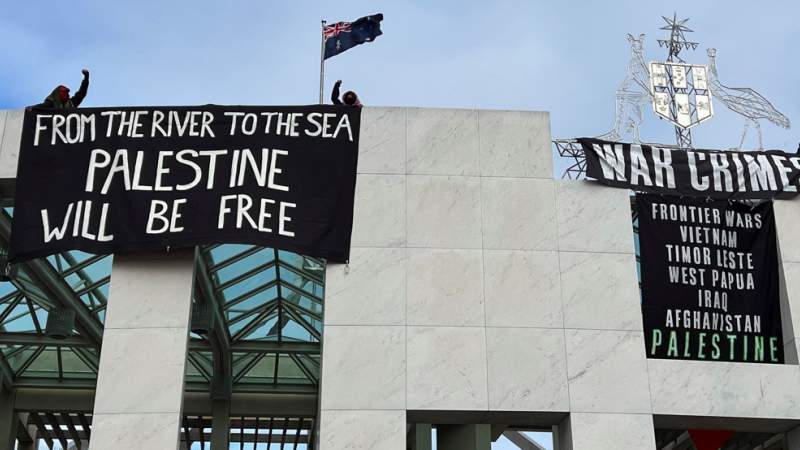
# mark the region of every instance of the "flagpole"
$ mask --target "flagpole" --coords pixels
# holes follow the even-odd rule
[[[324,30],[326,25],[326,21],[322,19],[321,24],[322,29],[321,34],[321,44],[320,67],[320,76],[319,99],[319,103],[320,105],[324,103],[324,61],[325,45]]]

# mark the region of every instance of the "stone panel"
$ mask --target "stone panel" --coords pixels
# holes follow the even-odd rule
[[[519,177],[531,177],[553,179],[553,166],[551,144],[549,112],[509,111],[494,111],[478,110],[480,143],[480,171],[482,176]]]
[[[488,375],[489,389],[489,409],[500,411],[569,411],[569,402],[566,362],[564,352],[564,331],[560,329],[504,328],[487,328]]]
[[[556,216],[553,180],[509,178],[482,178],[482,191],[483,244],[486,249],[538,250],[556,250]]]
[[[573,181],[559,180],[556,185],[558,212],[558,238],[560,250],[569,251],[634,253],[634,244],[629,191],[625,189],[612,188],[586,181]]]
[[[361,130],[359,144],[358,173],[402,174],[406,173],[406,108],[370,107],[363,107],[361,115]]]
[[[405,409],[406,386],[405,353],[405,327],[379,326],[326,326],[324,332],[324,351],[322,369],[322,386],[321,409]]]
[[[467,177],[447,177],[409,176],[407,181],[408,185],[407,201],[408,221],[408,246],[413,247],[454,248],[481,248],[482,239],[481,235],[480,184],[479,178]]]
[[[408,138],[407,149],[407,169],[409,174],[444,175],[466,175],[477,176],[479,172],[478,127],[476,110],[417,108],[408,108],[407,113]]]
[[[592,330],[573,330],[567,329],[566,336],[567,362],[571,404],[571,412],[650,413],[650,402],[643,336],[641,332]]]
[[[405,248],[352,248],[349,272],[343,264],[327,265],[324,321],[326,325],[404,325],[406,318],[405,296],[406,292],[406,267]]]
[[[560,252],[560,262],[564,323],[565,328],[607,329],[612,330],[642,330],[642,318],[634,255],[626,254]]]
[[[488,410],[487,389],[487,377],[485,329],[481,327],[409,327],[407,339],[408,365],[407,394],[407,409],[458,410]]]
[[[519,327],[554,327],[561,328],[563,324],[558,254],[555,252],[491,250],[485,250],[484,255],[486,310],[486,322],[488,326]]]
[[[398,175],[383,175],[359,174],[357,180],[355,198],[352,237],[352,246],[401,247],[405,245],[406,231],[405,203],[406,199],[406,181],[404,176]]]
[[[407,320],[409,325],[468,326],[485,326],[485,314],[483,293],[482,250],[408,249],[407,280]]]

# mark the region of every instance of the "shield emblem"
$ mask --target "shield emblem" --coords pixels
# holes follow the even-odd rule
[[[650,62],[650,81],[653,98],[653,109],[656,114],[676,126],[687,129],[713,117],[713,111],[710,92],[708,86],[707,68],[703,65],[669,62]]]

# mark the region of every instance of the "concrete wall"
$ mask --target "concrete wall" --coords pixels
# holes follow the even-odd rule
[[[787,430],[800,423],[800,367],[770,365],[646,360],[638,294],[628,192],[581,181],[554,181],[548,113],[400,108],[364,108],[363,115],[352,256],[348,272],[343,265],[328,266],[321,396],[320,447],[324,450],[353,449],[404,449],[409,416],[478,417],[499,422],[510,416],[543,424],[558,424],[561,449],[652,449],[654,423],[700,424],[777,431]],[[800,201],[775,202],[782,263],[783,305],[787,354],[796,364],[800,318]],[[0,180],[15,177],[22,112],[0,110]],[[109,312],[137,287],[119,285],[112,276]],[[173,290],[189,292],[189,263],[184,263]],[[180,414],[177,397],[162,410]],[[128,427],[108,425],[123,437]],[[117,404],[113,412],[124,412],[133,406]],[[137,412],[150,415],[161,412],[141,407]],[[116,357],[103,352],[103,364]],[[139,328],[158,326],[138,323]]]
[[[763,429],[788,429],[800,420],[800,370],[797,365],[767,365],[647,360],[645,355],[628,192],[582,181],[554,181],[548,113],[400,108],[364,108],[350,271],[343,266],[328,266],[321,401],[321,449],[403,449],[406,417],[424,412],[481,412],[497,421],[510,413],[531,413],[531,419],[569,414],[559,430],[563,449],[609,448],[638,450],[654,448],[653,417],[713,416],[713,424],[733,426],[736,418],[764,418]],[[800,309],[800,246],[791,237],[800,233],[800,202],[777,202],[776,213],[786,277],[785,316]],[[799,318],[787,336],[787,346],[798,347]]]

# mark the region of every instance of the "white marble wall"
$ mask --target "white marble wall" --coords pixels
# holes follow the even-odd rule
[[[797,240],[797,236],[800,236],[800,200],[775,202],[775,219],[778,232],[778,242],[782,265],[781,278],[782,299],[781,310],[783,316],[785,352],[787,361],[797,364],[800,351],[800,244]]]
[[[144,448],[161,449],[177,449],[182,415],[183,392],[193,276],[193,253],[188,250],[165,255],[118,255],[114,259],[95,399],[91,445],[93,449],[131,450]]]
[[[328,266],[323,358],[321,447],[325,450],[381,448],[402,449],[405,440],[385,441],[405,420],[405,410],[569,412],[571,417],[561,426],[565,449],[622,448],[653,449],[653,414],[800,419],[800,373],[797,365],[779,366],[646,360],[645,355],[628,192],[587,182],[553,180],[548,114],[527,112],[386,108],[364,108],[352,254],[349,274],[343,266]],[[800,253],[796,238],[783,238],[781,246],[788,295],[784,305],[790,316],[800,305]],[[796,236],[800,231],[800,202],[777,202],[779,236]],[[373,432],[364,426],[347,442],[338,426],[356,418],[385,421]],[[788,321],[787,344],[797,348],[800,320]]]
[[[19,146],[21,138],[24,110],[0,110],[0,179],[11,179],[16,177],[17,163],[19,152]]]
[[[650,410],[627,192],[553,180],[548,114],[529,112],[383,108],[364,108],[350,273],[342,266],[328,267],[323,359],[321,444],[324,450],[340,449],[331,426],[357,412],[404,422],[404,410],[536,411],[571,411],[641,415]],[[384,427],[370,437],[362,430],[354,449],[383,445],[402,450],[405,442],[383,443]],[[614,389],[596,389],[605,383]]]
[[[536,112],[379,108],[364,108],[350,269],[329,265],[327,275],[319,447],[323,449],[404,449],[406,410],[526,411],[571,413],[560,429],[565,449],[607,448],[596,443],[613,442],[613,448],[651,449],[653,414],[800,420],[800,367],[767,365],[647,360],[645,356],[627,191],[587,183],[553,180],[548,114]],[[137,429],[138,444],[145,435],[154,448],[171,448],[178,428],[180,402],[191,280],[191,262],[153,270],[156,259],[115,261],[95,414],[94,442],[116,449],[126,430]],[[786,349],[796,359],[800,326],[800,200],[775,202],[782,262],[783,304]],[[0,180],[15,177],[22,111],[0,111]],[[150,344],[131,347],[131,339]]]

